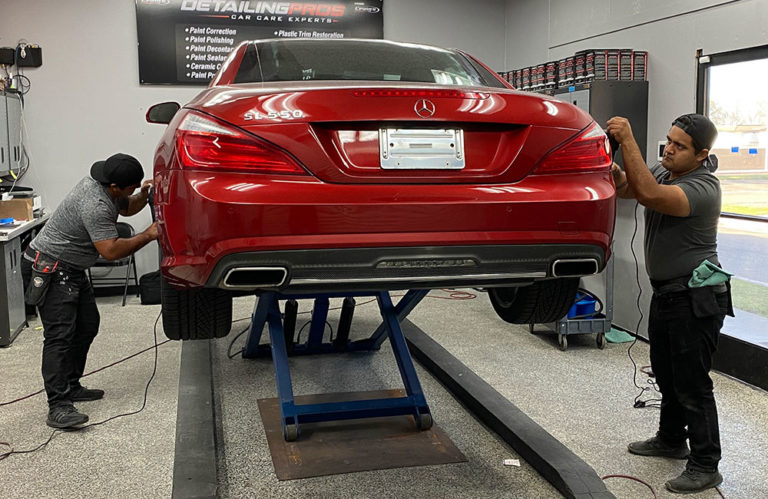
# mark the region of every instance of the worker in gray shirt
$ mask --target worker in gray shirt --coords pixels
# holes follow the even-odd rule
[[[118,238],[116,223],[118,215],[128,216],[138,213],[147,203],[151,181],[142,182],[144,171],[137,159],[125,154],[116,154],[93,165],[89,177],[83,178],[63,200],[40,232],[25,250],[21,268],[25,284],[25,301],[37,306],[44,329],[42,374],[49,405],[47,424],[55,428],[68,428],[87,423],[88,416],[78,411],[72,402],[97,400],[104,396],[103,390],[89,389],[80,384],[90,346],[98,332],[100,319],[92,288],[85,272],[101,256],[108,260],[115,260],[128,256],[157,238],[157,228],[154,223],[142,233],[130,238]],[[139,186],[141,192],[132,195]]]
[[[624,161],[624,172],[614,163],[612,171],[618,197],[635,199],[645,207],[645,253],[646,267],[653,288],[648,329],[652,369],[662,395],[659,429],[655,436],[645,441],[629,443],[628,450],[633,454],[687,459],[686,468],[680,476],[666,482],[666,489],[676,493],[692,493],[715,487],[723,481],[717,467],[721,456],[717,410],[709,371],[725,315],[733,315],[727,276],[711,285],[701,286],[695,279],[701,268],[720,270],[717,249],[717,228],[721,207],[721,189],[709,153],[717,134],[716,126],[702,114],[687,114],[676,119],[668,133],[662,161],[650,169],[646,166],[627,119],[616,116],[607,122],[607,131],[620,145]]]

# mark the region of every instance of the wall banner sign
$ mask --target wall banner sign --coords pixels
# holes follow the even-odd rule
[[[182,84],[205,85],[212,79],[231,50],[243,41],[272,38],[304,38],[327,39],[354,38],[383,38],[383,0],[335,0],[307,2],[236,0],[136,0],[140,84]]]

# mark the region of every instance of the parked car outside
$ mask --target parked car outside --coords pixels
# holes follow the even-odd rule
[[[463,51],[381,40],[335,40],[275,39],[243,42],[230,55],[207,89],[181,108],[175,103],[156,104],[147,113],[148,122],[169,123],[154,156],[155,212],[160,228],[163,324],[167,336],[174,339],[217,338],[230,332],[233,294],[275,290],[294,293],[451,287],[485,287],[500,318],[513,323],[551,322],[564,316],[574,299],[580,277],[601,271],[609,258],[616,211],[609,142],[600,126],[582,109],[547,96],[516,91],[489,68]]]

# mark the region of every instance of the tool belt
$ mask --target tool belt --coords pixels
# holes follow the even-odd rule
[[[674,292],[687,291],[690,289],[688,286],[689,277],[681,277],[663,281],[651,279],[650,281],[653,288],[654,295],[661,296]]]
[[[40,306],[44,301],[51,280],[54,274],[59,267],[59,261],[40,252],[27,248],[24,255],[27,259],[32,260],[32,275],[24,294],[25,303],[36,306]]]
[[[699,318],[709,317],[714,315],[723,314],[734,316],[729,281],[719,284],[711,286],[691,287],[688,286],[689,277],[682,277],[664,281],[655,280],[651,279],[651,283],[655,297],[661,297],[674,293],[687,293],[690,297],[693,314]],[[718,295],[722,295],[723,293],[727,293],[725,300],[722,299],[718,300]]]

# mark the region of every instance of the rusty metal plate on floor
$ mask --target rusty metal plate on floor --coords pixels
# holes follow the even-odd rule
[[[281,427],[279,402],[277,398],[257,400],[277,478],[281,480],[286,480],[373,470],[465,462],[466,458],[435,423],[429,430],[419,431],[412,416],[397,416],[301,424],[299,439],[291,443],[284,440]],[[341,393],[295,396],[296,405],[405,396],[402,390]]]

